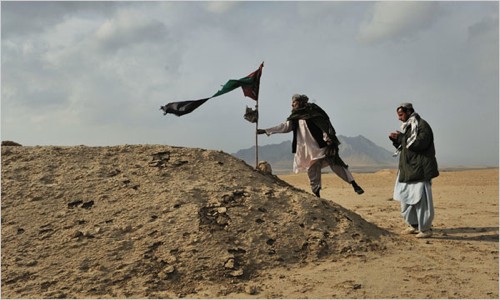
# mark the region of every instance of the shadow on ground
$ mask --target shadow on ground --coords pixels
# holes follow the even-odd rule
[[[433,230],[435,234],[433,238],[438,239],[446,240],[469,241],[478,241],[499,242],[499,233],[498,235],[499,227],[458,227],[456,228],[436,228]]]

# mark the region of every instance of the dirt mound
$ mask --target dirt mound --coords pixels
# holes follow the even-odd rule
[[[227,282],[228,286],[259,276],[259,270],[383,249],[386,232],[338,205],[291,186],[275,176],[260,173],[240,160],[224,152],[156,145],[124,146],[110,147],[54,147],[2,147],[2,296],[20,298],[135,297],[172,298],[192,293],[201,282]]]
[[[12,141],[2,141],[1,144],[1,146],[22,146],[22,145],[16,142]]]

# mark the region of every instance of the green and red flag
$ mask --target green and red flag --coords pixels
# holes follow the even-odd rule
[[[247,76],[239,79],[232,79],[222,86],[222,88],[210,97],[197,100],[190,100],[174,102],[171,102],[159,108],[164,111],[164,115],[171,113],[180,116],[190,113],[210,99],[227,93],[241,86],[244,96],[245,96],[258,101],[260,82],[260,78],[262,74],[262,70],[264,63],[262,63],[258,69]]]

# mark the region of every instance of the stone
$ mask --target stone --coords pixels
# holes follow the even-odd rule
[[[265,174],[272,174],[272,169],[270,164],[266,161],[260,161],[258,164],[257,169],[261,172]]]

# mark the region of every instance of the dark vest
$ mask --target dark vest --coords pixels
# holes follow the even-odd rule
[[[323,148],[327,146],[327,143],[324,141],[323,136],[323,132],[311,119],[307,119],[306,122],[307,126],[313,137],[318,144],[320,148]],[[297,141],[298,120],[294,120],[293,122],[292,120],[293,139],[292,144],[292,153],[296,153]]]

